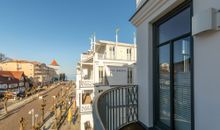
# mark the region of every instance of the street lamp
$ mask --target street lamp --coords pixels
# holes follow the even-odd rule
[[[5,112],[7,115],[8,111],[7,106],[8,97],[5,96],[4,99],[4,106]]]
[[[34,118],[35,116],[35,126],[37,126],[37,119],[39,115],[37,114],[35,114]]]
[[[43,124],[44,120],[44,112],[45,114],[44,110],[45,112],[46,100],[42,97],[44,96],[40,96],[39,99],[42,100],[41,109],[41,121]]]
[[[34,109],[32,109],[27,113],[30,114],[32,117],[32,130],[35,130],[35,118]]]
[[[20,125],[19,130],[24,130],[24,118],[22,116],[19,122]]]

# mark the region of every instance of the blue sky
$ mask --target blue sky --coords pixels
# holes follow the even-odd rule
[[[50,63],[52,59],[56,59],[61,66],[61,71],[66,73],[70,79],[74,78],[75,68],[76,63],[79,59],[80,53],[89,49],[89,38],[94,31],[97,35],[97,39],[110,40],[115,40],[115,30],[118,26],[120,28],[119,41],[124,42],[132,42],[133,33],[135,32],[135,29],[128,20],[135,11],[135,0],[0,0],[0,51],[11,58],[38,61],[48,64]]]

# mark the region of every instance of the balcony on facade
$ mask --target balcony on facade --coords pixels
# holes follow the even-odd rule
[[[124,61],[135,61],[135,59],[132,55],[128,54],[125,56],[123,56],[123,57],[116,54],[108,55],[105,53],[96,53],[95,56],[96,54],[96,59],[101,60],[109,60]]]
[[[98,95],[94,102],[93,107],[93,113],[95,125],[95,130],[144,130],[144,128],[138,120],[138,86],[134,85],[126,85],[124,86],[114,86]]]
[[[94,56],[96,60],[105,60],[126,61],[136,61],[136,45],[132,44],[124,43],[118,43],[110,41],[108,41],[100,40],[96,42],[94,49],[95,56]]]
[[[83,88],[87,88],[94,87],[93,82],[93,80],[88,79],[90,80],[84,80],[84,79],[80,81],[80,87]]]
[[[81,62],[85,62],[88,61],[88,60],[93,58],[93,53],[92,52],[89,52],[81,54]]]
[[[88,112],[92,112],[92,105],[94,96],[93,91],[94,90],[92,90],[86,89],[88,90],[83,90],[83,93],[81,95],[81,99],[80,112],[83,113]]]

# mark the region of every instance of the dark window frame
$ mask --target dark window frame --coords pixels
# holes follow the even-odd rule
[[[171,63],[170,70],[172,74],[173,72],[173,47],[174,46],[173,41],[175,41],[189,36],[190,37],[191,47],[190,45],[191,62],[191,66],[190,64],[191,70],[191,116],[191,130],[193,130],[195,129],[194,110],[194,62],[193,47],[194,49],[192,34],[191,35],[192,30],[192,26],[190,24],[191,32],[184,34],[168,41],[164,43],[160,44],[159,41],[159,32],[158,34],[159,28],[157,27],[165,22],[179,14],[179,13],[187,8],[190,8],[191,12],[191,18],[193,14],[193,4],[191,0],[188,0],[182,4],[166,15],[153,24],[153,41],[154,39],[153,46],[153,92],[153,99],[154,105],[153,103],[154,111],[154,127],[158,128],[167,129],[168,129],[165,125],[158,123],[159,108],[158,104],[159,98],[159,85],[158,87],[159,81],[158,82],[159,76],[159,69],[158,65],[159,59],[159,55],[158,48],[167,44],[170,44],[170,53],[171,51],[170,58]],[[171,113],[171,130],[174,130],[174,115],[175,114]],[[175,104],[171,103],[171,112],[174,112],[173,108],[173,105]],[[174,98],[174,94],[172,90],[171,93],[171,98]],[[171,75],[171,81],[173,81],[173,77]],[[171,82],[171,87],[173,84],[173,82]]]

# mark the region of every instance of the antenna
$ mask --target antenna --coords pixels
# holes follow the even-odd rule
[[[93,41],[95,44],[96,40],[96,33],[94,31],[93,36]]]
[[[118,43],[118,32],[121,30],[118,28],[116,28],[115,32],[116,30],[116,43]]]
[[[90,39],[90,50],[94,49],[93,48],[93,40],[92,36],[88,39]]]
[[[133,41],[135,45],[136,43],[136,32],[134,32],[133,35]]]

